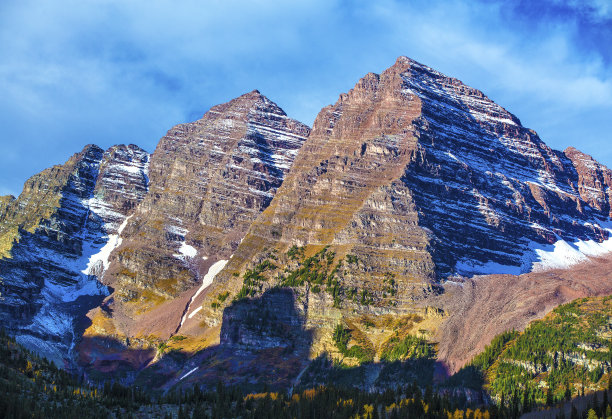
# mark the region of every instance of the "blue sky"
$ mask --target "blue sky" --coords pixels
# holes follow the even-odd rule
[[[535,129],[547,144],[560,150],[572,144],[612,168],[612,0],[536,0],[376,1],[321,0],[300,1],[104,0],[2,0],[0,4],[0,194],[18,194],[26,178],[51,165],[61,163],[90,142],[105,148],[118,143],[136,143],[151,152],[163,134],[177,123],[198,119],[208,108],[256,88],[280,105],[289,115],[311,125],[318,111],[335,100],[368,71],[380,72],[394,63],[397,56],[406,55],[477,88],[518,116],[525,126]]]

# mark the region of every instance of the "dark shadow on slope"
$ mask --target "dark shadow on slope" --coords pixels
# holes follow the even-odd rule
[[[155,348],[156,342],[142,339],[129,339],[122,341],[109,337],[85,336],[78,345],[80,366],[92,381],[117,380],[124,384],[131,384],[165,391],[175,387],[198,385],[212,390],[220,380],[225,385],[238,385],[249,391],[268,389],[287,389],[299,373],[308,363],[308,356],[312,341],[312,332],[305,328],[304,317],[292,291],[288,289],[271,289],[258,298],[240,300],[225,308],[222,319],[220,344],[211,346],[194,354],[180,349],[165,351],[163,343]],[[180,346],[180,341],[176,336],[170,339],[176,339]],[[155,362],[151,363],[156,356],[160,358]]]
[[[220,380],[226,385],[239,385],[250,390],[261,390],[266,386],[272,389],[287,389],[306,363],[312,342],[312,331],[306,328],[304,314],[292,290],[276,288],[267,291],[260,297],[236,301],[224,309],[220,331],[220,344],[196,354],[197,365],[189,361],[183,371],[187,372],[196,367],[192,380],[210,386],[215,385]],[[183,385],[183,381],[191,381],[187,377],[183,380],[179,380],[169,385]]]
[[[272,176],[267,178],[273,180],[272,182],[261,179],[251,179],[255,182],[264,182],[264,185],[252,185],[257,189],[263,191],[268,191],[271,189],[280,187],[284,174],[275,164],[273,156],[274,152],[273,146],[265,136],[258,132],[252,132],[248,136],[256,145],[256,156],[262,163],[256,163],[254,169],[260,172],[266,173]],[[270,196],[264,206],[267,206],[272,199]],[[259,167],[260,164],[264,167]]]
[[[407,359],[403,361],[386,362],[386,361],[364,363],[358,366],[350,367],[334,361],[328,354],[323,354],[311,362],[303,374],[294,391],[298,391],[323,385],[332,384],[340,388],[358,388],[366,391],[381,392],[390,388],[405,388],[416,383],[421,388],[434,385],[434,372],[437,362],[434,358]]]
[[[366,362],[357,366],[349,366],[345,363],[333,361],[328,354],[323,354],[313,361],[309,360],[313,339],[313,331],[306,327],[302,305],[292,290],[287,288],[275,288],[265,292],[261,297],[236,301],[224,309],[220,331],[220,344],[211,346],[194,354],[178,348],[164,353],[158,361],[151,363],[156,353],[156,348],[138,349],[136,340],[131,340],[132,347],[109,337],[85,337],[79,346],[81,366],[87,371],[87,378],[98,380],[109,379],[163,391],[196,385],[206,389],[214,389],[219,381],[228,386],[238,386],[246,391],[257,392],[265,390],[278,391],[297,391],[323,384],[349,388],[358,388],[369,391],[383,391],[389,388],[406,387],[416,384],[423,388],[435,385],[434,374],[439,365],[434,356],[391,362]]]
[[[71,177],[62,191],[59,206],[50,218],[42,220],[34,233],[19,229],[19,241],[13,244],[10,258],[0,260],[0,269],[3,279],[0,289],[0,319],[11,334],[24,337],[23,344],[29,349],[52,360],[59,365],[71,367],[70,353],[73,340],[82,333],[88,311],[101,304],[107,292],[96,276],[102,272],[102,261],[93,267],[92,275],[84,274],[91,256],[99,252],[108,240],[107,233],[104,229],[104,220],[84,204],[93,194],[97,170],[87,166],[81,167]]]

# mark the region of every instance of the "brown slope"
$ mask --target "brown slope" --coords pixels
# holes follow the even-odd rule
[[[341,257],[352,252],[363,262],[357,271],[348,272],[348,286],[372,291],[379,302],[384,303],[382,279],[393,274],[398,285],[397,302],[403,303],[428,293],[429,285],[454,273],[474,275],[494,264],[509,272],[528,272],[534,259],[531,249],[534,243],[551,244],[559,237],[571,241],[577,238],[601,241],[610,235],[601,222],[609,218],[609,207],[591,205],[594,201],[580,191],[585,178],[577,160],[546,146],[535,132],[522,126],[517,118],[489,99],[481,92],[405,57],[400,57],[394,65],[380,75],[368,74],[347,94],[342,94],[336,104],[322,110],[287,179],[268,208],[254,224],[219,279],[219,287],[238,293],[242,281],[231,275],[241,272],[263,257],[266,248],[284,252],[292,245],[309,245],[311,254],[327,245]],[[610,176],[610,170],[598,165],[600,176]],[[219,315],[210,310],[207,316],[217,320]],[[597,186],[601,195],[605,185],[603,181]]]
[[[446,285],[446,293],[435,302],[445,309],[449,317],[440,327],[435,338],[439,343],[439,358],[447,368],[446,373],[451,374],[457,371],[483,349],[496,335],[508,330],[523,330],[531,321],[542,318],[558,305],[571,301],[577,298],[607,295],[612,294],[612,258],[608,256],[590,260],[565,270],[559,269],[516,276],[510,275],[495,275],[481,276]]]
[[[400,90],[402,82],[399,76],[406,63],[398,61],[397,65],[379,75],[369,73],[347,94],[341,95],[337,103],[322,110],[316,119],[311,133],[299,154],[285,182],[270,205],[252,226],[248,234],[214,287],[210,295],[216,295],[216,289],[230,289],[235,292],[241,287],[241,280],[230,273],[243,270],[266,248],[272,247],[284,252],[291,245],[309,245],[311,253],[329,244],[341,257],[350,252],[365,260],[371,268],[367,277],[361,276],[360,289],[366,283],[374,288],[389,270],[401,278],[402,287],[407,295],[413,292],[409,284],[416,282],[421,285],[433,279],[431,259],[426,251],[429,241],[427,233],[416,225],[418,217],[409,192],[399,180],[405,168],[417,155],[417,143],[411,123],[420,113],[421,101],[416,97],[402,94]],[[209,310],[205,303],[203,310],[213,319],[219,314]],[[380,228],[371,229],[374,223]],[[393,260],[403,261],[397,265]]]
[[[603,213],[608,213],[612,218],[612,210],[611,206],[612,196],[612,173],[608,168],[594,160],[591,156],[584,153],[570,146],[563,152],[572,162],[578,174],[578,187],[581,198],[590,205]]]

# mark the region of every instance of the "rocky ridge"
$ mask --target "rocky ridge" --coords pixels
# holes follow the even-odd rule
[[[147,174],[148,154],[136,146],[115,146],[105,151],[94,145],[89,145],[62,165],[48,169],[29,179],[19,197],[10,201],[1,214],[0,237],[3,252],[0,261],[0,319],[24,346],[42,353],[60,365],[69,360],[78,321],[108,290],[100,282],[108,263],[108,255],[118,243],[121,226],[132,209],[147,191]]]
[[[174,126],[159,142],[149,165],[149,191],[125,225],[121,245],[109,256],[110,266],[103,282],[114,289],[99,309],[90,312],[91,325],[85,332],[86,339],[80,347],[82,365],[95,368],[106,359],[118,368],[123,367],[114,361],[131,348],[144,351],[147,355],[130,361],[137,370],[152,359],[156,345],[195,323],[193,312],[201,303],[207,287],[238,246],[250,225],[269,204],[292,164],[310,130],[307,126],[287,117],[281,108],[255,90],[226,103],[212,107],[199,121]],[[109,351],[107,337],[111,337],[121,344]]]
[[[140,300],[140,307],[147,300],[163,301],[170,299],[197,284],[215,261],[229,258],[243,237],[250,224],[272,199],[309,131],[308,127],[287,117],[280,108],[257,91],[253,91],[227,103],[213,107],[199,121],[175,126],[160,141],[151,158],[150,171],[150,191],[127,223],[122,246],[111,258],[114,266],[112,282],[117,286],[117,297],[124,302]]]
[[[405,57],[400,57],[396,64],[380,75],[368,74],[347,94],[343,94],[334,106],[323,109],[316,120],[311,134],[286,181],[270,206],[254,224],[244,242],[219,278],[228,279],[231,271],[242,271],[264,248],[272,246],[285,252],[291,245],[330,246],[341,254],[354,253],[367,267],[365,275],[360,275],[360,283],[375,286],[387,272],[396,275],[400,283],[436,283],[454,274],[494,273],[498,269],[511,273],[529,272],[537,258],[532,249],[562,240],[587,240],[601,242],[609,238],[610,170],[597,163],[590,157],[571,149],[564,153],[553,150],[544,144],[534,131],[523,127],[517,118],[489,99],[481,92]]]

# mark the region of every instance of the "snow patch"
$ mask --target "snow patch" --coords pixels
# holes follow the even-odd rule
[[[112,251],[116,248],[121,244],[122,240],[118,235],[112,234],[108,236],[108,240],[104,246],[99,250],[99,252],[92,255],[90,257],[86,267],[81,272],[87,275],[93,275],[96,269],[101,263],[104,270],[108,269],[109,265],[109,257]]]
[[[81,278],[78,282],[70,286],[63,285],[55,283],[46,279],[45,282],[45,289],[42,291],[46,301],[50,302],[52,301],[71,302],[76,301],[79,297],[84,296],[109,295],[108,289],[98,281],[85,278]]]
[[[166,229],[172,233],[179,234],[182,238],[181,245],[180,245],[178,254],[173,254],[173,256],[179,259],[184,260],[190,258],[194,258],[197,254],[197,249],[190,245],[185,242],[185,237],[189,231],[180,227],[170,226]]]
[[[120,246],[122,242],[122,238],[120,236],[132,215],[131,215],[125,219],[119,227],[116,234],[111,234],[107,236],[107,241],[103,247],[96,253],[91,255],[87,264],[86,268],[81,271],[83,274],[90,275],[97,274],[99,277],[102,272],[95,273],[96,270],[102,263],[103,271],[107,270],[110,264],[109,259],[111,252]]]
[[[220,260],[211,266],[206,274],[203,279],[201,287],[198,290],[194,295],[192,299],[194,299],[206,288],[211,284],[216,276],[227,264],[228,260]]]
[[[198,369],[200,367],[196,367],[194,368],[182,376],[179,380],[180,381],[184,379],[185,378],[190,375]]]
[[[534,242],[529,243],[529,250],[521,257],[521,266],[503,265],[490,261],[485,263],[466,259],[459,260],[454,268],[457,274],[465,276],[499,274],[518,275],[529,272],[540,272],[555,269],[565,269],[582,262],[587,261],[591,257],[598,257],[612,252],[612,222],[598,223],[610,233],[609,238],[600,243],[593,240],[577,240],[570,243],[558,236],[556,242],[552,244],[542,244]]]
[[[191,314],[189,314],[188,318],[190,319],[197,313],[202,309],[202,306],[197,307]]]
[[[185,237],[188,231],[188,230],[179,226],[168,225],[167,227],[166,225],[166,230],[171,233],[177,235],[184,237]]]
[[[188,316],[190,309],[191,305],[197,296],[207,288],[213,281],[215,277],[227,264],[228,260],[220,260],[213,264],[209,269],[207,273],[204,277],[201,286],[191,298],[183,315],[180,323],[180,327],[182,327],[186,319],[191,317],[201,309],[201,306],[196,309]]]
[[[524,272],[522,266],[518,266],[504,265],[491,261],[485,263],[466,259],[462,259],[455,265],[455,270],[459,275],[466,276],[497,274],[503,274],[518,275]]]
[[[193,246],[186,244],[186,242],[183,242],[182,241],[181,246],[179,249],[180,255],[177,256],[191,258],[196,257],[197,251]]]
[[[578,240],[574,242],[568,242],[560,238],[554,244],[550,245],[540,246],[534,250],[537,256],[536,260],[533,264],[533,271],[543,271],[558,268],[567,268],[571,266],[587,260],[591,257],[601,256],[612,251],[612,229],[606,229],[610,234],[610,238],[600,243],[593,240]]]

